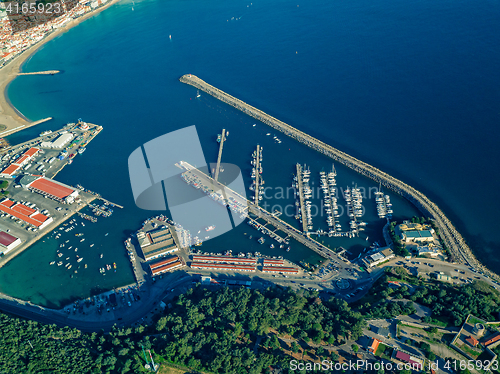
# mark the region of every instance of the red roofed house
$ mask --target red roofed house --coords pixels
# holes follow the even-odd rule
[[[395,357],[399,360],[403,362],[407,363],[411,365],[413,370],[421,370],[423,366],[422,365],[422,360],[421,360],[401,351],[397,351],[396,355]]]
[[[369,352],[373,353],[374,355],[377,350],[381,342],[378,340],[374,338],[373,339],[372,343],[369,348]]]
[[[475,338],[471,336],[469,336],[469,337],[465,339],[467,343],[469,343],[472,347],[476,347],[479,343],[479,341]]]
[[[0,253],[5,254],[16,247],[20,244],[21,244],[21,240],[18,238],[14,236],[3,231],[0,231]]]
[[[66,185],[48,178],[32,176],[25,176],[21,179],[20,183],[23,187],[46,196],[63,203],[72,203],[78,195],[78,190]]]
[[[487,338],[488,339],[483,339],[482,344],[486,347],[500,340],[500,332],[499,332],[495,334]]]

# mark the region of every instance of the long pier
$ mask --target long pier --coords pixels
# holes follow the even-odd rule
[[[298,163],[296,164],[297,178],[297,182],[299,197],[300,207],[301,211],[302,225],[303,233],[306,234],[308,233],[308,229],[306,213],[304,200],[304,196],[302,180],[302,166]]]
[[[260,164],[261,150],[260,145],[257,145],[256,151],[255,166],[254,164],[255,170],[255,197],[254,202],[257,207],[259,204],[260,191],[259,189],[260,183],[259,185],[260,179],[260,173],[259,171],[261,166]]]
[[[60,73],[60,71],[58,70],[47,70],[49,71],[31,72],[24,73],[20,73],[16,74],[19,76],[28,75],[54,75]]]
[[[31,127],[48,121],[53,119],[52,117],[48,117],[48,118],[41,119],[34,122],[32,122],[26,125],[21,125],[12,129],[10,129],[0,133],[0,136],[7,136],[11,134],[12,133],[20,131],[23,129]]]
[[[404,197],[416,206],[423,214],[433,218],[443,243],[449,250],[454,260],[482,270],[498,280],[498,275],[490,271],[477,260],[461,235],[439,207],[422,193],[414,188],[382,171],[319,140],[285,123],[238,99],[222,91],[191,74],[181,76],[180,81],[199,89],[228,104],[256,119],[310,147],[361,174],[383,185]]]
[[[224,140],[225,142],[225,129],[223,129],[220,141],[218,156],[215,173],[214,178],[217,182],[218,181],[218,177],[220,170],[220,164],[222,155]]]

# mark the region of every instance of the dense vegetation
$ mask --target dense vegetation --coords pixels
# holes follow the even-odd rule
[[[315,292],[304,291],[297,293],[290,289],[272,288],[263,291],[223,288],[213,291],[200,287],[196,287],[175,300],[157,320],[156,324],[146,328],[142,326],[120,330],[115,329],[108,334],[98,333],[84,334],[75,329],[63,328],[7,316],[0,314],[0,339],[1,349],[0,373],[136,373],[144,371],[143,349],[150,349],[158,362],[168,361],[200,370],[217,373],[260,373],[270,366],[288,368],[291,352],[297,352],[311,340],[320,346],[315,349],[316,357],[334,357],[322,345],[345,342],[347,338],[357,339],[362,333],[365,322],[360,313],[354,311],[344,302],[334,298],[330,301],[321,301]],[[278,336],[290,338],[291,344],[279,342]],[[281,347],[285,344],[289,354]]]
[[[241,288],[234,290],[224,288],[214,292],[198,287],[181,296],[174,308],[158,320],[156,329],[164,334],[154,339],[156,351],[169,360],[193,368],[222,373],[261,373],[265,367],[276,365],[286,369],[291,358],[284,355],[276,335],[288,335],[298,340],[313,341],[318,344],[326,342],[333,344],[343,342],[348,338],[357,339],[362,333],[365,322],[359,313],[352,311],[346,302],[333,298],[327,302],[323,302],[312,293],[299,294],[289,289],[272,288],[262,292]]]
[[[426,282],[411,275],[403,268],[396,268],[387,268],[386,273],[372,288],[368,296],[358,302],[358,310],[367,316],[375,318],[390,318],[400,314],[411,314],[414,310],[413,306],[406,303],[393,301],[387,298],[397,300],[404,299],[416,302],[431,309],[433,315],[423,321],[429,323],[433,320],[444,321],[450,325],[459,326],[464,322],[469,313],[491,322],[497,319],[500,309],[500,294],[485,282],[481,281],[476,281],[471,284],[458,286],[436,281]],[[400,286],[388,283],[388,280],[398,281],[402,282]],[[377,303],[371,303],[370,300],[377,300]],[[411,293],[409,287],[413,288]]]

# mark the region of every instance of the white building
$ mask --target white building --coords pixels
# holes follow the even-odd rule
[[[3,255],[7,253],[16,247],[21,244],[21,240],[18,238],[6,232],[2,231],[0,231],[0,253]]]
[[[390,247],[384,247],[386,248],[381,248],[381,250],[373,254],[369,255],[364,258],[362,262],[369,268],[379,265],[379,264],[388,260],[395,257],[395,255]]]
[[[52,142],[42,142],[40,145],[41,147],[46,148],[62,149],[65,146],[73,139],[74,135],[71,133],[66,132],[61,135],[55,140]]]

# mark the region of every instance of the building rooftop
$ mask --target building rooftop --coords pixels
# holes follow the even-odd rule
[[[6,232],[2,231],[0,231],[0,245],[2,245],[6,247],[15,242],[18,238]]]
[[[37,179],[31,183],[29,187],[31,187],[42,191],[59,198],[63,199],[67,197],[72,194],[75,190],[56,182],[52,180],[48,179],[42,177]]]

